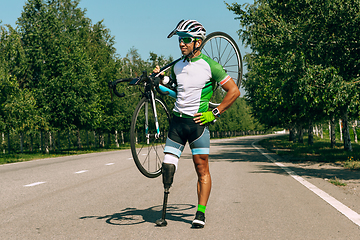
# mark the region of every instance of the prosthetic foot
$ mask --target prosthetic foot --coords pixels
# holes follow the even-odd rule
[[[175,173],[176,168],[174,164],[163,163],[162,166],[162,173],[164,189],[164,196],[162,214],[162,218],[157,220],[156,223],[157,226],[161,226],[162,227],[167,225],[167,221],[165,220],[166,214],[167,202],[169,191],[170,188],[173,182],[173,178]]]

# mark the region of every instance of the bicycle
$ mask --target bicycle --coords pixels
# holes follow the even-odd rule
[[[157,93],[163,96],[169,95],[175,98],[176,94],[174,90],[166,86],[160,84],[159,75],[172,67],[180,58],[161,68],[159,73],[147,75],[145,70],[139,78],[131,78],[119,79],[109,82],[109,91],[119,97],[124,97],[125,93],[119,93],[116,89],[117,84],[129,81],[129,85],[143,85],[142,97],[135,109],[132,117],[130,129],[130,143],[132,155],[135,163],[139,171],[145,176],[149,178],[157,178],[161,173],[161,167],[164,154],[163,152],[165,145],[167,134],[171,119],[170,113],[162,97],[157,95]],[[225,70],[233,79],[240,89],[242,74],[242,61],[240,52],[235,41],[228,35],[222,32],[214,32],[207,36],[200,47],[201,51],[222,65]],[[221,91],[217,97],[210,100],[209,107],[213,108],[219,105],[221,101],[223,93]]]

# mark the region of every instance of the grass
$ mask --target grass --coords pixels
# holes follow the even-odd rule
[[[120,148],[107,147],[103,148],[99,148],[77,149],[66,150],[56,151],[50,151],[50,153],[46,154],[39,152],[17,153],[4,154],[0,154],[0,164],[13,163],[19,162],[28,161],[39,159],[50,158],[61,157],[66,156],[83,154],[100,152],[113,151],[130,148],[129,144],[124,144],[126,145],[121,145]]]
[[[314,144],[310,146],[307,143],[307,136],[304,136],[304,143],[295,143],[288,141],[288,136],[281,136],[276,138],[266,139],[260,141],[260,145],[272,152],[274,152],[281,156],[285,157],[291,161],[305,161],[324,162],[341,164],[344,167],[351,170],[360,170],[360,145],[352,142],[352,146],[353,150],[352,152],[345,151],[343,148],[343,144],[338,140],[336,146],[333,148],[330,147],[330,139],[322,139],[314,136]]]
[[[327,180],[334,185],[339,186],[346,186],[347,184],[342,182],[341,180],[336,177],[332,179]]]
[[[360,163],[359,159],[357,160],[355,160],[353,156],[349,157],[348,157],[347,161],[344,162],[344,167],[352,170],[360,170]]]

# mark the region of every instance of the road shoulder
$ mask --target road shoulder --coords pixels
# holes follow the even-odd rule
[[[359,214],[360,212],[360,172],[346,169],[339,164],[333,163],[329,163],[305,161],[295,161],[290,157],[284,156],[280,156],[261,147],[262,146],[256,145],[259,147],[277,162],[282,164],[293,171],[298,175],[304,179],[330,195]],[[345,186],[338,186],[331,183],[330,180],[333,180],[337,178],[340,182],[345,184]]]

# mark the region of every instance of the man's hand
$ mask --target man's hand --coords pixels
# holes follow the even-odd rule
[[[157,74],[158,73],[160,72],[160,68],[158,65],[153,69],[153,73]],[[161,78],[163,78],[165,74],[165,72],[161,72],[160,77]]]
[[[162,72],[159,77],[161,80],[161,84],[165,85],[166,84],[169,82],[169,78],[164,76],[165,74],[165,72]],[[153,73],[157,74],[158,73],[160,72],[160,68],[158,65],[153,69]]]
[[[215,117],[211,111],[206,111],[208,112],[201,113],[197,113],[194,115],[195,117],[194,119],[195,123],[200,123],[200,125],[205,125],[205,124],[213,122],[215,119]]]
[[[153,73],[159,73],[160,71],[160,67],[158,65],[153,69]]]

